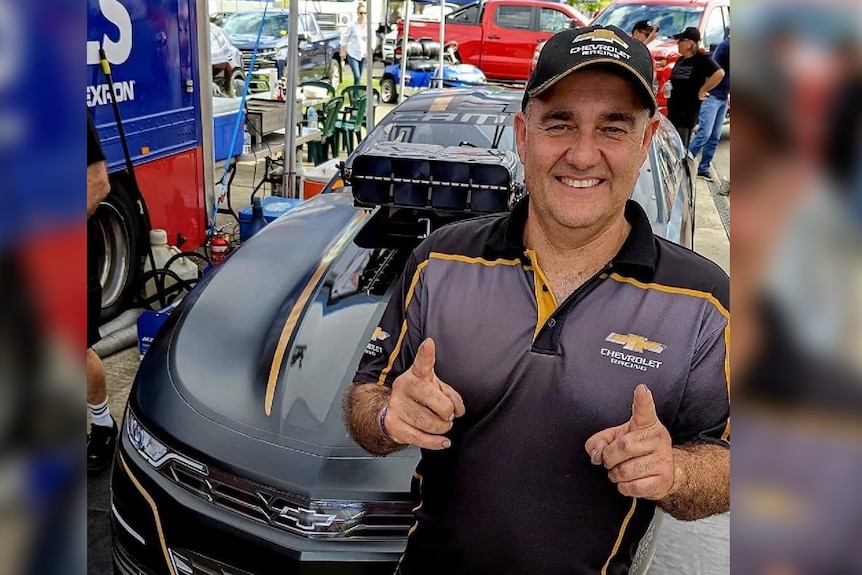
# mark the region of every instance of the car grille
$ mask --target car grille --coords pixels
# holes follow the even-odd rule
[[[117,541],[115,536],[112,542],[112,553],[115,570],[116,575],[155,575],[151,571],[137,565],[136,561],[131,557],[124,547]]]
[[[333,13],[318,13],[315,15],[319,28],[322,30],[337,30],[337,15]]]
[[[169,553],[177,575],[252,575],[247,572],[185,549],[170,549]],[[118,575],[155,575],[149,570],[139,566],[126,549],[115,540],[113,546],[113,555],[115,571]]]
[[[264,56],[259,52],[255,61],[255,66],[254,70],[258,70],[262,68],[270,68],[276,66],[274,57]],[[249,71],[252,58],[252,51],[242,51],[242,66],[245,71]]]
[[[408,501],[394,502],[313,501],[306,497],[270,488],[216,469],[210,466],[204,471],[195,470],[180,462],[173,460],[161,468],[160,472],[167,478],[191,493],[212,504],[242,516],[278,529],[309,538],[364,540],[391,540],[405,538],[413,520],[411,505]]]

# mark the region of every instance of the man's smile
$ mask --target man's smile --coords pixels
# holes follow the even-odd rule
[[[569,187],[580,189],[589,188],[597,186],[604,182],[606,180],[595,178],[582,178],[562,177],[558,177],[557,180]]]

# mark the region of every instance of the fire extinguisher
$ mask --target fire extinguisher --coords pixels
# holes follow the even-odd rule
[[[230,242],[223,236],[219,235],[215,235],[210,242],[210,258],[213,265],[219,265],[226,259],[230,252]]]

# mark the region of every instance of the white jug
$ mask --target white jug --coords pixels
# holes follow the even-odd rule
[[[167,232],[163,229],[152,229],[149,234],[153,257],[157,269],[165,269],[165,264],[173,257],[181,252],[177,247],[168,245],[167,240]],[[197,280],[199,276],[198,266],[191,260],[185,257],[179,257],[171,263],[170,270],[182,279],[189,281]],[[156,286],[154,278],[149,278],[144,287],[144,292],[147,299],[153,298],[156,294]],[[166,289],[177,283],[173,276],[164,275],[163,280]],[[152,269],[150,259],[146,255],[144,269],[145,273]]]

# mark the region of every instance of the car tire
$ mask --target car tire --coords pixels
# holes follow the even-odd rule
[[[102,300],[101,321],[105,322],[117,316],[131,304],[135,296],[143,247],[141,243],[142,223],[132,200],[121,183],[112,177],[111,184],[112,190],[93,215],[99,227],[101,241],[91,249],[96,249],[102,290]]]
[[[342,81],[342,68],[341,63],[333,57],[327,70],[326,77],[327,80],[337,91]]]
[[[245,74],[241,69],[237,68],[231,74],[226,83],[226,94],[230,97],[240,97],[244,88],[245,82]]]
[[[387,77],[382,80],[380,85],[381,99],[383,103],[390,104],[397,103],[398,98],[397,89],[393,78]]]

